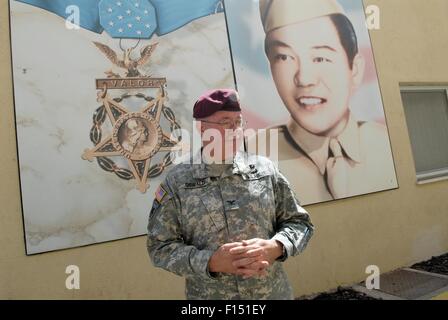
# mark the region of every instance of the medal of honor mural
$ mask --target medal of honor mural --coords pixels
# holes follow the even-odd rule
[[[163,173],[164,168],[172,164],[171,152],[179,149],[181,137],[174,140],[172,139],[177,129],[182,129],[176,121],[175,114],[166,104],[167,91],[165,78],[152,78],[141,74],[137,68],[145,64],[158,44],[149,45],[142,48],[140,57],[137,61],[130,58],[133,48],[125,50],[123,59],[119,60],[117,54],[107,45],[95,42],[96,46],[117,66],[128,70],[125,78],[111,71],[106,72],[108,79],[97,79],[97,89],[102,89],[98,93],[98,102],[102,103],[93,116],[93,124],[90,134],[90,138],[95,147],[84,152],[81,158],[92,161],[96,158],[99,165],[103,170],[114,173],[122,179],[127,180],[135,179],[138,189],[145,193],[149,185],[149,178],[158,176]],[[126,92],[119,97],[112,98],[107,91],[111,89],[127,89],[159,88],[155,98],[140,92],[133,94]],[[143,106],[139,112],[131,112],[123,105],[123,101],[132,97],[140,99]],[[163,158],[163,163],[150,166],[151,159],[159,152],[167,152]],[[127,168],[118,166],[110,157],[121,155],[126,158]],[[112,127],[112,133],[102,139],[103,133],[102,126],[108,118]],[[160,124],[162,113],[170,124],[170,133],[163,132]]]
[[[191,108],[200,93],[212,87],[234,87],[232,68],[222,2],[214,0],[185,1],[177,0],[10,0],[10,8],[16,121],[23,210],[27,254],[31,254],[79,246],[145,234],[148,216],[156,189],[167,170],[173,165],[174,153],[182,147],[183,142],[178,129],[192,130]]]
[[[258,0],[252,1],[224,0],[237,87],[242,102],[248,110],[256,113],[259,117],[249,120],[253,128],[266,128],[263,136],[259,134],[252,139],[256,142],[264,136],[278,141],[278,166],[291,183],[302,205],[311,204],[391,189],[398,187],[385,117],[362,0]]]

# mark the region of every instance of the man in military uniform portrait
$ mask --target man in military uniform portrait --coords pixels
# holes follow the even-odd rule
[[[188,299],[293,299],[293,292],[282,265],[283,261],[302,252],[312,236],[314,228],[307,211],[303,209],[285,177],[269,159],[243,151],[237,135],[228,134],[240,130],[243,124],[238,93],[230,88],[207,91],[194,105],[193,116],[200,124],[200,132],[203,139],[203,148],[186,162],[181,163],[172,168],[157,190],[149,218],[147,244],[148,253],[154,265],[186,278],[186,295]],[[205,138],[208,129],[219,133],[225,146],[216,146],[216,152],[203,152],[213,141]],[[193,161],[198,157],[204,161]]]
[[[358,48],[357,36],[353,26],[339,2],[335,0],[260,0],[259,4],[261,20],[265,34],[265,52],[278,93],[290,115],[290,120],[285,124],[269,129],[278,129],[278,153],[279,167],[292,184],[302,203],[308,204],[353,196],[396,187],[395,172],[387,128],[383,123],[371,121],[358,121],[351,111],[351,98],[362,83],[364,77],[365,61]]]

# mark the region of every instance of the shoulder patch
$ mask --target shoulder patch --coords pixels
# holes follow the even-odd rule
[[[157,202],[161,203],[163,199],[167,194],[168,192],[164,189],[162,185],[159,185],[159,186],[155,193],[155,198],[157,201]]]

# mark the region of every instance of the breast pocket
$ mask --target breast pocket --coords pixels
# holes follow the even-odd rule
[[[182,193],[182,222],[187,240],[192,244],[196,246],[200,249],[207,248],[215,249],[221,245],[225,238],[225,230],[226,224],[223,209],[222,199],[218,188],[212,184],[207,184],[200,187],[183,188]]]
[[[275,200],[271,176],[267,173],[259,173],[257,174],[250,175],[243,177],[243,184],[248,201],[247,206],[251,213],[249,217],[251,225],[260,232],[262,231],[271,234],[274,229],[275,223]]]
[[[267,173],[259,173],[255,174],[249,175],[243,177],[244,184],[251,199],[265,200],[267,201],[263,201],[263,204],[271,204],[270,202],[274,200],[273,185],[271,180],[271,176]]]

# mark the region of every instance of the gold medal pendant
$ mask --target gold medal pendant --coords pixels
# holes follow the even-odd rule
[[[181,149],[180,127],[176,120],[174,112],[166,106],[167,96],[166,79],[142,75],[138,68],[146,64],[158,43],[142,47],[140,59],[134,60],[130,56],[135,47],[123,50],[120,39],[120,47],[123,51],[123,60],[119,59],[117,53],[107,46],[97,42],[93,42],[106,56],[110,61],[120,68],[127,69],[125,77],[111,71],[106,71],[107,79],[96,79],[97,100],[101,105],[93,115],[93,125],[90,132],[90,139],[95,147],[84,151],[81,158],[92,162],[96,159],[100,168],[108,172],[114,173],[120,178],[126,180],[136,179],[136,186],[140,192],[145,193],[149,187],[150,179],[158,176],[163,173],[164,169],[172,163],[172,152]],[[158,90],[154,98],[141,92],[135,93],[136,89]],[[158,153],[166,153],[156,165],[151,162]],[[111,96],[110,91],[120,89],[124,93],[119,96]],[[162,119],[166,122],[169,132],[163,130],[161,124]],[[112,132],[104,134],[105,126]],[[135,105],[139,106],[136,111]],[[129,100],[129,104],[124,103]],[[180,134],[175,136],[175,132]]]

